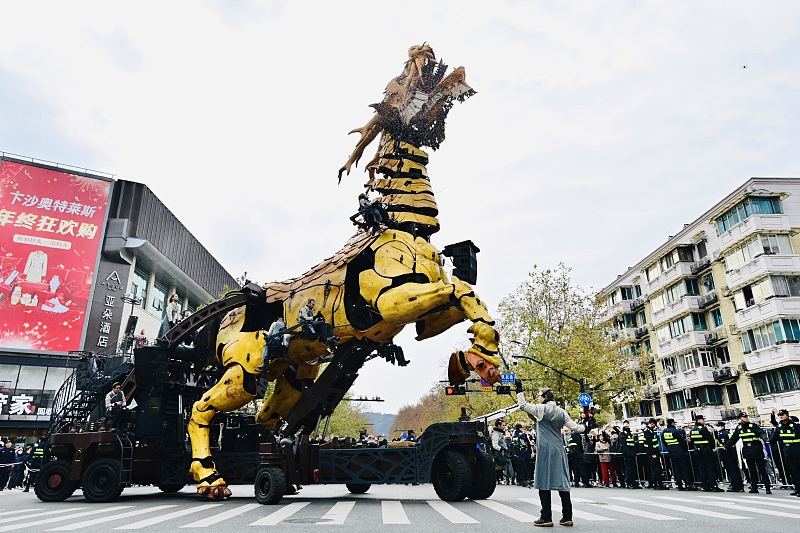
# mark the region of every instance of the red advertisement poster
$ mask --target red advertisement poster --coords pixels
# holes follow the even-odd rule
[[[63,352],[79,350],[103,229],[111,185],[109,181],[2,159],[0,165],[0,349],[6,350]]]

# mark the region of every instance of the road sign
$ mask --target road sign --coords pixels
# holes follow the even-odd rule
[[[591,405],[592,401],[591,396],[587,393],[581,393],[578,397],[578,401],[581,406],[587,407]]]
[[[481,377],[480,382],[481,390],[485,392],[490,392],[493,390],[492,386],[493,385],[484,379],[482,378]]]
[[[516,380],[516,375],[513,373],[505,373],[501,374],[501,383],[505,383],[514,384]]]

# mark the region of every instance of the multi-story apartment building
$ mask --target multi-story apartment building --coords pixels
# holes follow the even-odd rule
[[[689,225],[685,225],[672,237],[599,293],[606,303],[605,319],[615,335],[625,338],[624,349],[641,355],[639,377],[643,392],[641,401],[625,404],[619,416],[669,416],[680,422],[690,422],[697,413],[712,421],[735,419],[740,411],[748,411],[755,419],[768,417],[773,407],[788,409],[793,415],[800,415],[800,224],[800,178],[751,178]]]

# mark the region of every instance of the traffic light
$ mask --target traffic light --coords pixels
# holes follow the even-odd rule
[[[466,388],[463,386],[450,386],[445,388],[445,392],[447,396],[456,395],[465,395],[466,393]]]
[[[510,394],[511,392],[511,387],[509,386],[498,386],[496,389],[496,393],[499,394]]]

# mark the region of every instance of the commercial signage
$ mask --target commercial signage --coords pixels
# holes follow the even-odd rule
[[[111,180],[5,159],[0,161],[0,318],[0,349],[30,352],[42,351],[61,352],[80,350],[87,310],[100,249],[111,187]]]
[[[50,416],[52,412],[52,407],[38,407],[35,402],[42,399],[30,394],[21,394],[10,396],[0,392],[0,414],[17,415],[28,416],[26,415]]]

